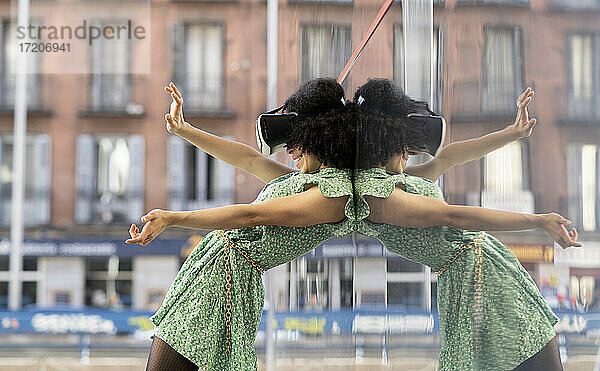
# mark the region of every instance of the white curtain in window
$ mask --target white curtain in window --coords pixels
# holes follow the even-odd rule
[[[523,166],[521,142],[514,142],[510,144],[494,151],[485,156],[484,161],[484,186],[485,190],[500,193],[507,194],[511,192],[523,191]]]
[[[127,194],[129,176],[130,176],[129,172],[131,164],[131,158],[129,149],[125,138],[117,138],[116,140],[114,149],[110,157],[109,189],[112,194],[123,195]]]
[[[223,35],[221,26],[212,24],[187,24],[185,33],[184,61],[185,77],[184,75],[185,86],[186,102],[192,106],[211,109],[217,109],[222,106],[223,90]]]
[[[309,25],[301,27],[301,43],[302,47],[301,68],[301,78],[303,82],[318,77],[332,77],[337,78],[350,56],[351,48],[351,29],[349,26],[337,25]]]
[[[593,39],[592,35],[571,35],[569,38],[571,54],[570,53],[571,63],[570,77],[573,91],[572,92],[574,98],[579,99],[583,98],[588,99],[592,97],[593,69],[593,58],[592,54],[593,48]]]
[[[513,29],[491,28],[486,28],[485,32],[484,53],[484,81],[482,102],[484,110],[493,111],[497,111],[512,110],[514,106],[521,79],[520,72],[521,64],[521,60],[517,46],[519,45],[516,35],[520,35]]]
[[[486,81],[488,89],[503,89],[512,88],[516,77],[515,64],[515,59],[513,43],[513,31],[508,29],[501,29],[487,28],[485,35],[485,59]]]
[[[127,194],[129,174],[131,161],[129,149],[125,138],[101,138],[99,142],[98,155],[98,193],[103,194],[110,193],[116,195],[123,196]]]

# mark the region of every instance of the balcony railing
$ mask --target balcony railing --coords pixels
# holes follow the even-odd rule
[[[249,97],[246,91],[238,79],[212,75],[187,75],[182,78],[183,81],[179,82],[174,78],[174,81],[184,98],[184,111],[186,116],[215,117],[231,118],[235,117],[235,112],[242,109],[247,105]]]
[[[600,88],[595,87],[588,89],[577,90],[571,89],[559,89],[557,94],[559,98],[558,107],[560,111],[561,121],[565,124],[571,124],[575,123],[579,124],[596,125],[600,125]]]
[[[463,120],[500,119],[504,119],[514,116],[516,109],[516,103],[518,96],[522,93],[521,87],[514,84],[484,84],[477,82],[457,82],[453,87],[453,119]]]
[[[50,189],[39,191],[26,191],[23,203],[23,220],[25,225],[28,226],[44,225],[50,223]],[[4,227],[10,226],[11,222],[12,199],[10,190],[3,190],[0,200],[0,225]]]
[[[355,0],[288,0],[289,3],[299,3],[328,4],[353,5],[354,1]]]
[[[82,100],[80,112],[80,116],[122,116],[141,117],[145,114],[146,79],[129,74],[92,74],[83,78],[81,83],[82,89]]]
[[[600,10],[600,0],[550,0],[550,7],[555,9],[564,10],[580,11],[591,10]]]
[[[526,190],[517,192],[505,193],[494,192],[483,190],[480,192],[471,192],[466,194],[466,204],[469,206],[478,206],[491,209],[506,211],[526,213],[535,213],[534,197],[532,192]]]
[[[481,5],[507,6],[513,6],[530,7],[530,0],[458,0],[457,5],[458,6]],[[566,0],[564,1],[570,1]]]
[[[26,74],[26,88],[28,111],[31,114],[48,115],[51,113],[52,101],[55,91],[53,84],[54,80],[47,76],[39,74]],[[0,77],[0,113],[11,114],[14,110],[15,95],[16,83],[16,77],[12,75]]]

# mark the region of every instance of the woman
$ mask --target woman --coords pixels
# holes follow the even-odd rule
[[[147,370],[184,369],[223,370],[255,370],[257,366],[254,343],[263,308],[264,295],[262,277],[264,271],[302,256],[332,236],[351,233],[352,224],[347,217],[353,209],[350,169],[354,160],[354,137],[345,123],[351,120],[351,110],[343,104],[344,90],[332,79],[315,79],[304,84],[286,102],[284,110],[298,112],[287,150],[297,162],[299,172],[271,160],[245,144],[228,141],[194,128],[185,121],[181,112],[182,98],[174,85],[166,89],[173,97],[172,111],[165,116],[168,131],[176,134],[221,160],[245,170],[267,183],[254,202],[204,210],[176,212],[154,209],[141,218],[145,224],[141,232],[133,224],[130,229],[131,238],[125,242],[146,245],[167,227],[180,227],[216,230],[206,235],[186,260],[168,292],[161,307],[151,318],[156,327]]]
[[[473,207],[450,205],[444,202],[442,191],[435,182],[447,168],[478,158],[514,140],[530,135],[536,120],[528,118],[527,107],[534,93],[528,88],[518,100],[518,111],[515,123],[504,130],[478,139],[450,144],[442,149],[436,158],[424,164],[412,167],[406,166],[409,151],[420,146],[407,135],[405,118],[408,113],[429,108],[409,98],[389,80],[377,79],[368,82],[357,90],[354,101],[361,101],[359,116],[359,135],[376,136],[371,140],[365,140],[359,149],[359,159],[366,150],[374,160],[369,164],[370,168],[358,171],[356,176],[357,232],[380,239],[388,250],[430,267],[439,274],[437,295],[442,343],[439,370],[562,370],[553,327],[557,318],[541,296],[534,282],[511,251],[497,239],[481,230],[521,230],[537,228],[547,231],[562,247],[579,246],[576,229],[566,230],[572,223],[558,214],[537,214],[515,213]],[[387,135],[391,132],[401,133],[397,135]]]

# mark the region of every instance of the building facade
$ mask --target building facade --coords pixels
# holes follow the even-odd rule
[[[28,130],[26,152],[24,305],[114,307],[150,310],[156,308],[187,253],[206,231],[169,230],[143,250],[124,244],[129,224],[153,208],[188,210],[252,201],[262,186],[258,180],[198,150],[165,130],[163,117],[170,102],[162,87],[173,80],[183,92],[185,118],[198,128],[255,146],[254,121],[266,108],[267,79],[266,2],[255,0],[219,1],[186,1],[150,0],[152,13],[150,73],[135,73],[136,49],[132,43],[102,41],[89,48],[88,73],[60,74],[44,73],[47,55],[37,54],[30,64]],[[530,110],[539,121],[533,135],[496,151],[482,159],[451,169],[442,179],[448,202],[524,212],[558,212],[569,217],[579,229],[586,249],[564,252],[555,248],[552,240],[542,231],[494,233],[512,248],[550,300],[557,305],[600,307],[596,288],[600,288],[600,178],[599,174],[600,118],[600,4],[595,0],[450,0],[434,2],[434,99],[431,105],[448,120],[450,142],[476,137],[505,127],[514,121],[516,97],[529,85],[537,92]],[[331,240],[308,255],[274,270],[278,310],[315,310],[369,307],[427,308],[426,286],[435,293],[436,279],[421,266],[388,253],[377,241],[356,236]],[[279,1],[278,95],[280,103],[302,82],[318,76],[337,76],[381,5],[368,0],[304,1]],[[0,117],[0,235],[5,238],[0,254],[0,307],[7,307],[15,63],[14,21],[8,3],[0,4],[2,23]],[[387,77],[403,85],[405,56],[402,7],[399,2],[392,7],[344,83],[348,96],[369,77]],[[70,5],[59,0],[51,4],[32,2],[32,19],[43,25]],[[109,18],[95,20],[99,25],[115,21]]]

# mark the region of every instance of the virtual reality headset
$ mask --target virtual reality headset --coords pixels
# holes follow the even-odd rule
[[[298,115],[296,112],[284,113],[275,113],[281,110],[283,105],[273,110],[262,114],[257,118],[256,125],[256,134],[258,147],[261,153],[265,155],[270,155],[285,149],[285,146],[288,141],[292,129],[293,121]],[[430,154],[435,157],[440,150],[444,141],[446,130],[446,123],[443,117],[435,114],[426,114],[413,113],[406,115],[409,119],[409,124],[422,126],[426,138],[425,142],[419,150]]]
[[[418,125],[423,127],[425,138],[425,142],[419,150],[422,152],[428,153],[435,157],[441,149],[443,144],[446,132],[446,124],[445,119],[441,116],[433,114],[426,114],[412,113],[407,115],[409,121],[409,125]]]
[[[256,121],[256,135],[258,147],[260,152],[265,155],[270,155],[285,149],[285,145],[287,144],[292,128],[292,121],[299,115],[295,112],[287,113],[275,113],[283,109],[283,105],[279,107],[266,113],[259,115]]]

